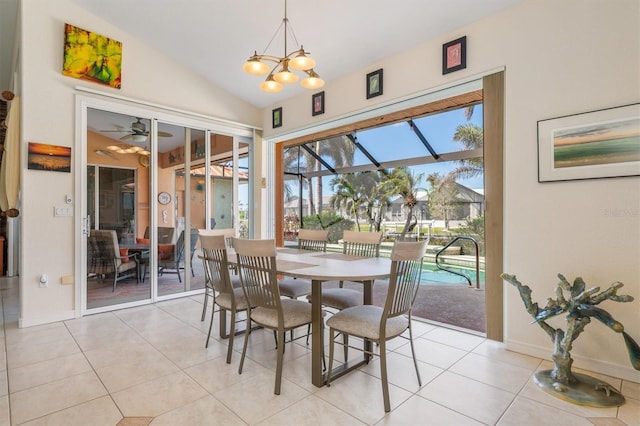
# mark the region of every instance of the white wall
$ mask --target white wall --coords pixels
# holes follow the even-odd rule
[[[75,285],[60,285],[60,277],[73,274],[76,267],[74,256],[75,227],[73,218],[53,218],[53,206],[64,204],[65,194],[73,194],[77,168],[74,163],[70,174],[26,170],[26,146],[29,141],[74,147],[76,136],[74,131],[76,86],[83,86],[132,98],[156,103],[241,123],[258,124],[260,119],[259,111],[250,105],[231,96],[221,88],[215,87],[155,51],[149,49],[127,34],[79,8],[73,2],[66,0],[30,0],[22,2],[21,62],[22,130],[22,215],[21,282],[21,325],[32,325],[73,317],[76,309],[74,303]],[[123,41],[123,76],[122,89],[118,90],[63,76],[62,71],[64,23],[68,23]],[[49,276],[49,287],[39,289],[38,278],[43,272]]]
[[[437,90],[458,80],[477,76],[504,66],[506,83],[505,168],[505,272],[515,274],[532,289],[534,299],[544,306],[547,297],[552,297],[559,272],[571,280],[581,275],[589,287],[607,287],[616,280],[626,284],[620,293],[632,295],[636,300],[630,303],[606,302],[598,306],[608,311],[626,327],[626,331],[640,342],[640,177],[580,181],[537,183],[537,120],[640,102],[640,3],[636,0],[530,0],[436,40],[429,42],[325,85],[325,114],[313,118],[310,112],[311,92],[265,109],[262,117],[266,139],[287,139],[283,135],[428,90]],[[631,368],[621,336],[595,320],[575,342],[572,354],[576,365],[640,381],[640,374]],[[551,341],[538,326],[532,325],[515,288],[505,284],[506,340],[511,348],[547,358],[551,355]],[[441,44],[464,35],[468,37],[467,69],[441,76]],[[369,100],[364,97],[365,74],[379,68],[384,68],[384,95]],[[274,132],[270,125],[271,108],[283,106],[283,127]],[[562,319],[555,326],[565,326]],[[490,150],[491,141],[484,141]]]

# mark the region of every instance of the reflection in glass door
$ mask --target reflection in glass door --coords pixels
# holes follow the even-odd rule
[[[133,115],[121,114],[87,107],[87,133],[85,205],[83,228],[88,228],[86,246],[82,245],[88,272],[83,277],[83,296],[81,306],[92,313],[201,292],[204,288],[204,275],[198,242],[199,231],[233,227],[241,237],[250,237],[252,228],[250,214],[252,204],[249,190],[250,134],[244,129],[242,137],[219,134],[207,129],[207,125],[194,120],[174,121],[161,121],[134,109],[128,109]]]
[[[204,289],[204,271],[197,255],[199,228],[204,229],[206,198],[203,182],[184,171],[188,169],[201,168],[204,163],[205,153],[205,130],[168,125],[163,123],[162,126],[175,136],[171,144],[165,144],[161,139],[158,148],[158,191],[171,202],[164,204],[160,201],[158,223],[158,297],[167,296]],[[160,231],[170,228],[171,238],[161,241]],[[174,139],[179,137],[180,141]]]
[[[87,309],[98,309],[125,303],[142,301],[151,299],[150,281],[144,279],[144,269],[148,260],[149,244],[138,244],[136,237],[142,237],[149,220],[148,198],[149,190],[148,162],[144,160],[144,141],[132,141],[127,130],[140,119],[120,114],[88,109],[89,119],[102,123],[99,129],[87,131],[87,175],[86,208],[88,221],[86,304]]]

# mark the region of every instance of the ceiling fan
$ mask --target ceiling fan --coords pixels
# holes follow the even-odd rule
[[[117,132],[122,133],[124,132],[129,133],[120,138],[120,140],[126,141],[127,140],[132,140],[136,142],[143,142],[147,140],[149,133],[146,128],[146,126],[141,120],[141,118],[136,118],[136,122],[132,123],[130,129],[122,128],[122,130],[101,130],[101,132]],[[170,133],[162,131],[158,131],[158,137],[171,137],[174,136]]]

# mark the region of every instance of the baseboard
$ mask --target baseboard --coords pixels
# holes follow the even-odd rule
[[[640,383],[640,371],[634,369],[630,366],[625,366],[592,359],[572,354],[573,362],[573,367],[591,371],[597,373],[638,383]],[[525,343],[508,340],[505,343],[507,349],[516,352],[551,361],[552,349],[549,347],[544,347],[536,346]]]
[[[34,317],[26,318],[20,317],[18,323],[18,328],[23,328],[46,324],[67,320],[76,318],[76,310],[69,310],[67,311],[59,312],[54,315],[45,316],[39,317]]]

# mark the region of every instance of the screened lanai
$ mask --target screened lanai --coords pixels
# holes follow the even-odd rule
[[[476,248],[468,240],[455,243],[439,260],[451,265],[484,285],[484,217],[482,103],[476,103],[418,116],[408,117],[386,124],[316,139],[284,147],[282,152],[283,188],[283,245],[294,245],[299,228],[329,229],[329,250],[340,250],[341,233],[346,229],[383,232],[381,256],[388,255],[396,238],[429,239],[429,250],[421,289],[416,306],[419,316],[484,333],[484,294],[477,291],[461,292],[469,289],[464,278],[438,269],[434,264],[436,252],[459,235],[471,235],[479,244],[480,273],[476,276],[475,263]]]

